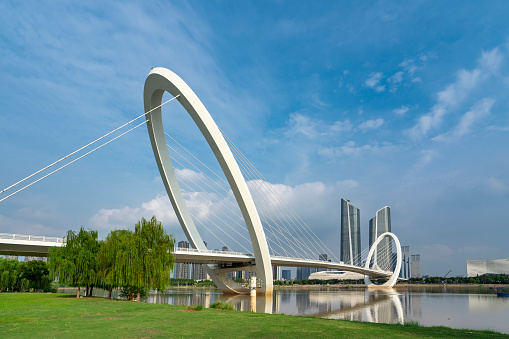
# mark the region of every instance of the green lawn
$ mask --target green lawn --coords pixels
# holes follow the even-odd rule
[[[189,310],[184,306],[177,306],[108,300],[99,298],[86,298],[78,299],[62,294],[22,293],[0,293],[0,338],[19,338],[116,337],[127,338],[136,337],[249,338],[331,338],[344,337],[367,338],[379,337],[404,338],[409,337],[508,338],[508,336],[491,332],[457,330],[441,327],[425,327],[377,324],[281,315],[276,315],[208,309],[199,311]]]

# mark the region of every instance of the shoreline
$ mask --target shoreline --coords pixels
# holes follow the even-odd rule
[[[10,311],[4,314],[0,323],[0,336],[12,338],[43,337],[197,337],[220,338],[228,337],[247,338],[261,337],[296,338],[379,337],[405,338],[410,337],[508,338],[509,335],[498,332],[466,329],[455,329],[443,326],[427,327],[416,323],[402,324],[387,324],[275,314],[270,314],[235,311],[227,311],[205,308],[198,310],[189,307],[163,304],[153,304],[123,301],[92,297],[78,299],[72,296],[56,293],[7,293],[0,293],[0,303]],[[226,321],[230,326],[224,326]]]

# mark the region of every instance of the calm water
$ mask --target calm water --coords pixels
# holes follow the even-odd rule
[[[381,290],[369,291],[365,289],[339,289],[335,287],[311,289],[298,288],[280,289],[275,291],[272,297],[257,296],[256,301],[256,311],[260,312],[310,316],[326,318],[385,323],[403,323],[414,321],[426,326],[441,325],[456,328],[487,329],[509,334],[509,298],[499,298],[490,288],[408,286],[390,290]],[[218,300],[234,304],[239,311],[250,311],[251,297],[242,295],[228,296],[215,289],[174,289],[161,293],[152,293],[143,301],[151,303],[163,303],[175,305],[202,305],[206,307]],[[96,290],[93,295],[106,296],[106,291]]]

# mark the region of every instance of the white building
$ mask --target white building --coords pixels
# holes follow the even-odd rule
[[[321,271],[319,272],[313,273],[309,276],[308,280],[314,280],[312,279],[323,280],[330,280],[334,279],[343,280],[359,280],[364,279],[364,275],[359,273],[343,271]]]
[[[467,277],[475,277],[479,275],[488,274],[509,274],[509,258],[507,259],[489,260],[485,261],[467,260]]]

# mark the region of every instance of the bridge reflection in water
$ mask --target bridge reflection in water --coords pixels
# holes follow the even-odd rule
[[[275,290],[272,296],[258,295],[256,299],[256,311],[266,313],[283,313],[289,315],[299,315],[335,319],[383,323],[402,323],[414,319],[419,319],[422,313],[422,296],[418,294],[399,293],[393,289],[382,290],[356,289],[339,290],[335,288],[310,289],[285,289]],[[202,305],[207,308],[216,301],[222,301],[233,304],[238,311],[251,311],[251,298],[247,295],[223,295],[218,289],[188,289],[182,288],[169,290],[165,293],[150,293],[143,302],[176,305]],[[108,292],[94,289],[94,296],[106,296]],[[70,293],[74,289],[69,289],[62,292]],[[118,296],[114,292],[113,297]]]

